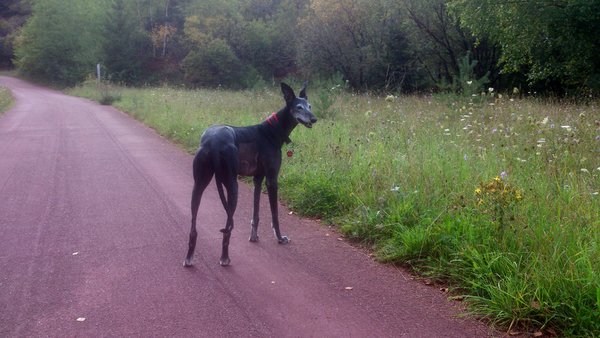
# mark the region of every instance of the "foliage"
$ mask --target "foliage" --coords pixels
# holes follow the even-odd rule
[[[149,44],[148,37],[142,29],[135,17],[132,6],[127,6],[125,0],[114,0],[103,24],[104,43],[102,47],[103,59],[103,65],[108,69],[108,73],[107,77],[113,81],[128,84],[132,84],[139,83],[143,75],[142,67],[146,63],[147,57],[143,52],[149,50]]]
[[[279,185],[284,199],[295,211],[338,224],[347,237],[373,247],[379,259],[408,265],[431,279],[448,281],[457,295],[465,298],[473,312],[505,328],[511,327],[515,330],[554,330],[562,336],[593,336],[600,328],[597,294],[600,287],[600,217],[600,162],[596,152],[600,136],[594,121],[600,116],[597,101],[584,105],[545,102],[535,99],[485,94],[485,100],[475,97],[427,96],[400,96],[390,99],[338,90],[330,107],[338,111],[337,115],[322,119],[313,129],[297,128],[292,136],[294,157],[284,159]],[[196,148],[199,134],[211,123],[242,125],[258,123],[283,102],[276,89],[265,91],[184,90],[164,88],[124,89],[122,99],[115,104],[192,151]],[[330,91],[332,85],[320,88],[309,87],[308,95],[313,105],[319,91]],[[500,181],[488,178],[498,176]],[[473,193],[479,187],[480,195]]]
[[[121,0],[79,1],[76,6],[54,0],[9,0],[0,7],[0,61],[7,65],[14,43],[18,39],[16,62],[23,71],[42,79],[73,83],[83,79],[93,63],[104,62],[113,80],[129,83],[186,83],[192,86],[208,86],[259,87],[272,80],[293,76],[302,79],[328,78],[341,74],[353,89],[393,92],[446,91],[475,95],[485,84],[509,92],[515,87],[548,92],[565,91],[593,95],[600,85],[597,36],[600,35],[599,1],[574,0],[497,3],[492,1],[452,0],[336,0],[332,1],[314,0],[150,0],[128,1]],[[27,25],[19,32],[19,28],[28,13],[28,3],[33,3],[33,11]],[[227,57],[223,63],[208,61],[219,55]],[[466,81],[474,81],[478,86],[465,86]],[[228,72],[227,64],[235,68]]]
[[[600,88],[600,62],[598,58],[600,47],[597,38],[600,34],[600,1],[578,0],[542,1],[516,1],[503,3],[499,5],[497,1],[453,0],[449,2],[452,10],[460,18],[462,25],[469,28],[479,37],[488,37],[502,46],[501,60],[504,72],[525,72],[532,83],[540,83],[568,88],[587,86],[596,89]]]
[[[83,80],[88,73],[92,72],[98,60],[99,50],[102,40],[98,18],[103,16],[102,8],[106,4],[102,1],[84,0],[70,0],[64,1],[52,0],[34,1],[32,8],[32,15],[23,28],[16,42],[15,56],[17,65],[23,73],[57,83],[66,84],[74,84]]]
[[[299,57],[300,63],[307,73],[313,72],[318,74],[328,72],[336,72],[342,74],[354,88],[379,88],[386,86],[390,89],[401,89],[406,77],[410,77],[411,59],[406,51],[406,34],[402,29],[396,9],[391,1],[380,0],[376,1],[354,0],[311,1],[308,13],[300,22],[300,32]]]
[[[12,60],[14,56],[13,49],[14,42],[17,35],[18,31],[24,24],[28,15],[30,14],[31,9],[28,1],[14,0],[3,0],[0,4],[0,68],[3,68],[12,66]]]
[[[202,47],[189,53],[183,61],[183,68],[187,81],[196,86],[204,86],[217,87],[223,85],[229,87],[240,87],[240,80],[244,73],[243,65],[231,49],[227,42],[218,38],[211,41]]]

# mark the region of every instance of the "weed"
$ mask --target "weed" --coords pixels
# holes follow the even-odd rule
[[[8,110],[13,103],[13,98],[11,94],[10,90],[4,87],[0,87],[0,114]]]

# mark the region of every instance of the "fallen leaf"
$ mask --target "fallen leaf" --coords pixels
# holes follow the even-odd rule
[[[521,334],[523,332],[516,331],[512,331],[512,330],[507,333],[511,336],[516,336]]]
[[[339,241],[343,241],[344,239],[340,237],[338,237],[337,240]]]
[[[331,235],[328,233],[326,233],[325,236],[329,237]]]
[[[275,281],[271,281],[271,284],[275,284],[276,282]]]
[[[462,295],[457,295],[459,296],[453,296],[449,298],[452,300],[459,301],[463,301],[465,297]]]
[[[539,331],[537,331],[533,333],[533,336],[536,337],[541,337],[543,336],[543,332]]]
[[[433,283],[431,280],[427,279],[425,279],[424,282],[425,285],[432,285]]]
[[[441,290],[439,291],[446,293],[449,291],[448,288],[444,287],[439,289]]]
[[[73,252],[72,255],[75,256],[79,254],[79,252]]]
[[[540,302],[534,301],[531,302],[531,307],[537,310],[539,310],[541,307],[539,303]]]
[[[78,322],[82,322],[86,320],[86,318],[84,317],[80,317],[76,319]]]
[[[292,215],[293,213],[293,211],[291,211],[290,210],[289,215]]]
[[[353,290],[353,287],[347,286],[349,287],[345,287],[345,290]]]

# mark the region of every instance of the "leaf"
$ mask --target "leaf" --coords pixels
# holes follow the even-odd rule
[[[83,322],[87,319],[84,317],[80,317],[75,320],[79,322]]]
[[[348,286],[344,288],[346,289],[344,290],[349,290],[347,291],[353,290],[353,287]]]

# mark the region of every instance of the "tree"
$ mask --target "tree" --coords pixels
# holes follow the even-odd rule
[[[600,89],[600,31],[600,0],[552,0],[518,1],[472,0],[450,0],[450,8],[460,19],[463,26],[468,28],[479,38],[488,38],[500,44],[503,52],[500,61],[504,72],[509,73],[526,73],[531,84],[540,84],[556,88],[589,86],[596,89]]]
[[[3,0],[0,4],[0,68],[8,67],[12,67],[12,60],[14,56],[14,42],[19,29],[24,25],[31,11],[29,1],[17,0]]]
[[[409,68],[410,58],[408,53],[401,53],[406,39],[393,1],[377,0],[335,0],[331,1],[313,0],[310,4],[309,13],[301,19],[299,30],[301,36],[298,49],[299,60],[303,67],[316,74],[329,74],[340,73],[354,88],[381,88],[394,78],[405,78],[397,73],[406,74]]]
[[[103,19],[105,1],[83,0],[40,0],[33,3],[31,16],[23,28],[16,42],[15,56],[17,65],[24,73],[47,81],[69,85],[74,84],[84,79],[86,75],[94,71],[96,63],[100,61],[101,57],[102,34],[100,34],[100,26]]]
[[[496,81],[499,74],[498,61],[500,50],[496,45],[490,43],[485,39],[475,39],[467,28],[461,27],[458,21],[447,12],[447,0],[403,0],[400,8],[405,11],[410,28],[412,44],[409,48],[414,51],[420,65],[424,68],[429,79],[429,87],[433,86],[443,89],[456,89],[462,87],[457,85],[458,80],[468,75],[473,76],[470,80],[487,76],[492,82]],[[470,70],[471,74],[464,74],[465,67],[461,68],[461,64],[465,58],[475,60],[475,64]]]
[[[217,38],[210,41],[201,48],[191,51],[182,62],[182,67],[185,74],[186,81],[195,86],[208,86],[212,87],[223,86],[238,88],[243,86],[244,69],[241,62],[233,52],[227,42],[222,39]]]
[[[149,48],[149,40],[135,16],[133,12],[134,8],[126,5],[125,0],[114,0],[110,10],[103,24],[104,40],[102,51],[104,55],[103,62],[108,71],[108,75],[112,81],[123,82],[128,84],[137,83],[144,78],[144,71],[142,67],[147,59],[146,52]]]

